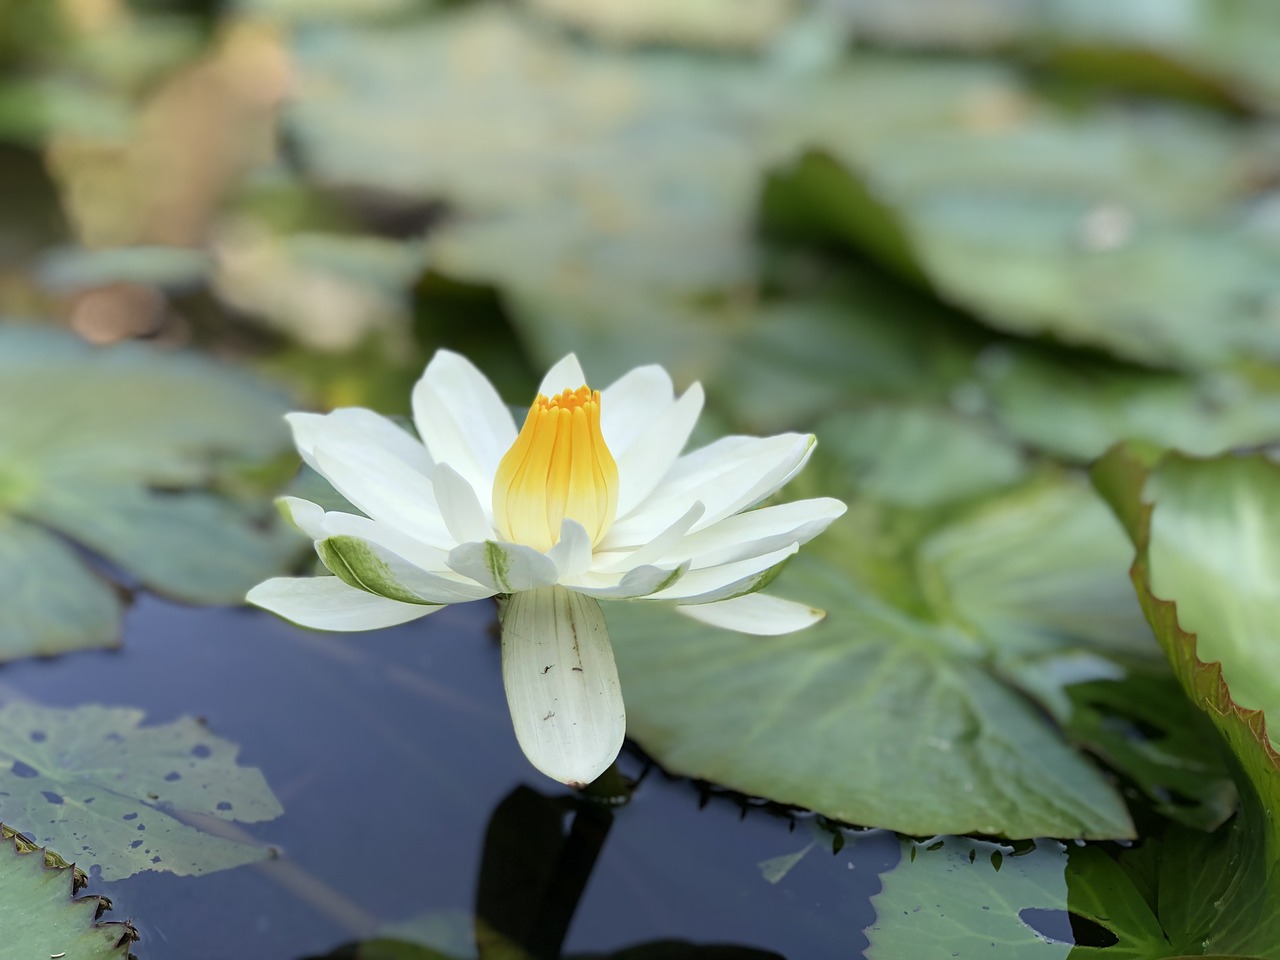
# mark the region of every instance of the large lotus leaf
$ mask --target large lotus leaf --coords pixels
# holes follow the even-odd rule
[[[528,4],[539,12],[610,41],[628,43],[675,43],[715,49],[757,48],[766,45],[785,24],[798,6],[795,0],[653,0],[649,3],[637,4],[622,0],[527,0]]]
[[[1095,481],[1126,526],[1137,550],[1131,576],[1145,611],[1189,699],[1208,716],[1237,760],[1244,808],[1226,842],[1183,858],[1188,873],[1204,878],[1204,887],[1171,902],[1184,938],[1214,952],[1280,956],[1280,758],[1266,721],[1280,710],[1280,689],[1275,685],[1272,632],[1280,595],[1277,591],[1275,538],[1280,529],[1280,468],[1263,456],[1195,460],[1173,454],[1145,465],[1135,452],[1118,447],[1094,468]],[[1228,859],[1204,869],[1210,851]]]
[[[237,746],[210,733],[201,721],[188,717],[160,726],[140,726],[144,713],[134,709],[91,706],[69,709],[49,708],[23,702],[12,702],[0,708],[0,762],[10,767],[0,797],[0,818],[42,844],[64,850],[83,868],[94,867],[109,881],[150,869],[194,876],[271,857],[271,850],[199,831],[180,819],[187,814],[253,823],[273,819],[284,812],[258,769],[236,765]]]
[[[116,645],[122,610],[117,589],[87,566],[74,548],[42,529],[19,519],[0,514],[0,566],[6,579],[7,601],[0,610],[0,660],[29,655],[51,655],[72,650]]]
[[[848,239],[902,274],[996,326],[1021,334],[1047,334],[1065,342],[1101,347],[1140,363],[1203,367],[1244,359],[1280,356],[1267,307],[1280,288],[1276,278],[1280,249],[1236,220],[1209,209],[1188,209],[1182,199],[1193,175],[1218,191],[1219,203],[1244,190],[1225,158],[1187,151],[1196,160],[1171,174],[1150,153],[1159,145],[1180,156],[1179,140],[1215,139],[1213,129],[1177,124],[1178,136],[1145,136],[1139,121],[1124,139],[1113,135],[1110,158],[1089,138],[1101,132],[1084,124],[1072,138],[1072,125],[1062,120],[1050,128],[1061,149],[1051,167],[1032,160],[1043,149],[1044,131],[1022,123],[983,138],[1011,157],[1023,157],[1021,172],[981,160],[975,172],[951,161],[978,132],[961,130],[921,137],[901,136],[886,143],[840,145],[840,133],[814,135],[832,154],[811,154],[771,181],[764,207],[772,221],[790,229],[808,228]],[[932,158],[916,171],[900,158],[904,148]],[[1149,167],[1166,172],[1165,180],[1146,174]],[[1093,172],[1099,166],[1111,172],[1104,178]]]
[[[4,950],[9,956],[28,958],[64,958],[68,960],[125,960],[130,956],[129,946],[138,936],[129,923],[100,922],[98,918],[110,903],[97,897],[74,897],[78,890],[77,873],[58,857],[36,850],[6,832],[0,843],[0,927],[4,932]]]
[[[828,438],[826,452],[851,474],[860,490],[877,500],[907,506],[925,506],[956,499],[964,499],[1012,485],[1026,476],[1027,466],[1022,452],[980,423],[938,408],[879,405],[832,416],[817,427],[817,434]]]
[[[237,603],[249,586],[285,566],[298,550],[297,536],[274,519],[265,498],[248,499],[221,492],[237,485],[234,471],[283,455],[289,444],[281,416],[290,407],[285,398],[238,373],[193,356],[163,353],[137,344],[98,349],[49,329],[0,326],[0,521],[10,532],[0,553],[6,582],[18,585],[0,616],[0,659],[114,643],[121,609],[114,590],[68,548],[68,542],[88,548],[116,565],[122,577],[184,600],[209,603]]]
[[[668,769],[822,812],[837,819],[914,833],[973,832],[1011,836],[1127,836],[1132,830],[1124,805],[1106,777],[1068,743],[1032,702],[1064,697],[1062,685],[1122,672],[1106,656],[1141,644],[1147,632],[1123,584],[1124,540],[1106,511],[1077,484],[1063,482],[1020,489],[929,529],[906,554],[908,577],[884,572],[902,563],[860,505],[786,569],[770,589],[828,609],[827,620],[804,632],[772,641],[711,629],[649,604],[612,605],[607,613],[628,706],[629,733]],[[1055,688],[1048,661],[1087,654],[1086,671],[1060,671]]]
[[[861,63],[830,80],[785,72],[764,61],[712,60],[666,51],[609,56],[536,29],[498,6],[480,5],[456,15],[394,30],[315,29],[301,33],[294,47],[304,85],[286,120],[311,174],[326,183],[372,188],[452,202],[463,214],[438,230],[431,240],[432,268],[455,278],[500,282],[523,321],[525,300],[548,307],[551,299],[600,313],[613,331],[625,330],[634,311],[654,322],[671,306],[665,299],[754,284],[757,255],[752,234],[760,173],[807,139],[814,123],[795,126],[790,113],[820,100],[830,127],[866,105],[878,106],[869,126],[890,132],[961,112],[956,105],[990,87],[990,70],[949,66],[924,74],[877,63]],[[535,336],[539,322],[530,315],[526,328]]]
[[[1003,50],[1015,46],[1050,52],[1114,52],[1110,59],[1090,61],[1105,76],[1140,79],[1145,72],[1157,71],[1152,82],[1177,83],[1179,70],[1193,73],[1182,82],[1206,88],[1229,83],[1238,95],[1273,110],[1280,104],[1280,81],[1275,72],[1272,40],[1280,29],[1280,14],[1269,0],[1183,0],[1179,2],[1109,4],[1086,0],[925,0],[904,4],[889,0],[833,0],[826,8],[837,13],[858,36],[901,46],[968,50]]]
[[[1006,431],[1018,439],[1060,457],[1083,461],[1093,460],[1116,442],[1130,438],[1204,456],[1234,447],[1263,445],[1280,439],[1280,395],[1274,384],[1256,383],[1246,375],[1223,371],[1193,377],[1151,372],[1080,360],[1063,360],[1028,351],[996,348],[989,352],[978,366],[979,375],[991,400],[994,415]]]
[[[1125,524],[1138,552],[1131,574],[1147,616],[1190,700],[1206,713],[1234,753],[1266,812],[1270,863],[1280,862],[1274,848],[1280,841],[1280,756],[1268,731],[1267,717],[1280,712],[1280,689],[1276,680],[1276,652],[1272,634],[1280,604],[1277,539],[1280,534],[1280,468],[1263,456],[1228,457],[1199,461],[1172,454],[1148,469],[1126,448],[1117,448],[1095,467],[1095,481]]]

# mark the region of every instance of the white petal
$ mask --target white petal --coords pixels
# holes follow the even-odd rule
[[[257,585],[247,595],[247,601],[304,627],[334,631],[358,631],[378,629],[404,623],[433,613],[443,607],[404,603],[380,597],[349,586],[336,577],[323,576],[307,578],[274,578]]]
[[[405,602],[440,604],[467,602],[492,596],[495,591],[473,581],[458,577],[450,571],[448,576],[424,569],[376,541],[349,535],[336,535],[316,544],[317,553],[328,569],[350,585],[380,596]]]
[[[631,444],[652,422],[655,416],[666,411],[675,401],[673,384],[665,369],[658,365],[650,365],[635,368],[601,391],[601,429],[607,446],[615,458],[625,453]]]
[[[582,574],[590,568],[593,554],[591,540],[584,527],[572,519],[563,519],[559,540],[546,554],[556,565],[560,580]]]
[[[707,603],[727,599],[751,592],[763,586],[773,574],[773,568],[798,551],[798,543],[768,554],[718,566],[689,571],[673,586],[652,594],[648,599],[666,599],[679,600],[689,603]]]
[[[323,528],[325,512],[322,507],[304,499],[290,496],[278,497],[275,504],[284,518],[313,540],[323,539],[327,535]]]
[[[501,611],[503,679],[516,736],[525,755],[536,768],[553,779],[574,786],[585,786],[604,772],[618,755],[625,735],[625,711],[604,617],[597,601],[558,587],[515,593]]]
[[[621,455],[614,454],[619,471],[618,516],[624,517],[647,497],[667,474],[686,444],[702,410],[705,397],[700,384],[695,383],[676,403],[660,415],[652,417],[648,426]]]
[[[569,582],[563,583],[566,587],[594,598],[616,600],[644,598],[678,583],[689,569],[688,561],[675,567],[662,567],[651,565],[638,566],[623,573],[608,573],[588,572]]]
[[[549,557],[530,547],[490,540],[463,544],[450,551],[447,563],[453,570],[482,584],[498,593],[511,593],[553,586],[558,580],[559,573],[555,562]]]
[[[380,448],[362,448],[343,443],[326,443],[315,447],[316,467],[342,495],[368,516],[403,530],[415,538],[439,546],[452,546],[455,542],[449,534],[438,507],[430,479]]]
[[[491,499],[492,481],[499,461],[515,441],[517,431],[510,412],[486,377],[461,355],[445,350],[438,350],[414,388],[412,398],[414,421],[426,447],[436,463],[447,462],[472,485],[483,504]]]
[[[351,536],[378,544],[421,569],[453,577],[458,577],[447,567],[448,550],[416,539],[396,526],[353,514],[338,512],[324,514],[321,539],[337,536]]]
[[[537,393],[550,397],[560,393],[566,389],[575,390],[587,384],[585,375],[575,354],[570,353],[555,364],[547,373],[542,380]]]
[[[654,529],[663,529],[684,513],[696,501],[704,502],[707,511],[695,528],[704,527],[753,505],[773,493],[807,462],[815,441],[811,435],[783,434],[766,438],[726,437],[680,458],[645,501],[627,516],[618,520],[598,546],[603,551],[644,544]]]
[[[654,562],[670,555],[685,535],[701,517],[706,510],[700,501],[694,503],[687,512],[668,527],[636,550],[627,552],[618,557],[608,554],[601,555],[612,558],[607,564],[599,567],[600,572],[622,571]]]
[[[689,617],[709,625],[758,636],[775,636],[794,632],[813,625],[825,616],[825,611],[803,604],[757,592],[722,601],[693,605],[678,605],[675,610]]]
[[[823,531],[833,521],[847,511],[845,503],[831,498],[815,498],[770,506],[733,515],[682,538],[654,560],[692,558],[694,569],[723,564],[775,551],[790,544],[804,544]]]
[[[294,441],[305,462],[314,469],[319,469],[314,458],[314,449],[318,444],[338,443],[361,447],[377,447],[401,460],[415,471],[430,477],[433,467],[433,462],[427,450],[419,440],[390,420],[372,411],[361,408],[341,408],[324,415],[308,413],[289,413],[286,418],[292,430]]]
[[[433,479],[434,494],[444,522],[449,532],[457,543],[487,540],[494,535],[492,524],[478,498],[475,489],[449,464],[442,462],[437,466]]]

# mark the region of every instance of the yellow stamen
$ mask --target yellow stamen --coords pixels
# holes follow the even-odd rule
[[[559,541],[561,522],[567,518],[580,523],[597,545],[615,520],[619,472],[600,429],[600,393],[583,386],[574,391],[568,389],[549,399],[540,393],[533,403],[517,439],[499,463],[495,478],[492,503],[496,527],[503,539],[545,551]]]

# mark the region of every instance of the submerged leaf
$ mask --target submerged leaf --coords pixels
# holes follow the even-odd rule
[[[209,733],[201,721],[188,717],[160,726],[141,726],[142,711],[96,706],[62,710],[14,701],[0,708],[0,761],[8,770],[0,796],[0,819],[43,843],[67,852],[81,867],[94,867],[109,881],[150,869],[194,876],[271,857],[270,850],[202,832],[182,820],[189,814],[250,823],[274,819],[283,811],[259,770],[236,765],[237,746]]]

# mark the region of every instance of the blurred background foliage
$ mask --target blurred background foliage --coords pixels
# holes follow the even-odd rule
[[[94,344],[141,338],[229,356],[286,382],[314,408],[359,404],[404,414],[410,384],[440,345],[469,354],[516,404],[528,398],[540,369],[572,349],[600,384],[641,362],[663,362],[679,384],[706,383],[712,432],[814,429],[821,451],[799,487],[851,500],[853,510],[782,583],[834,611],[829,622],[750,682],[752,652],[738,638],[697,642],[624,611],[615,625],[635,736],[669,768],[855,821],[910,831],[1108,837],[1135,832],[1121,798],[1143,797],[1165,815],[1203,829],[1222,822],[1235,800],[1202,726],[1180,697],[1123,574],[1132,550],[1076,469],[1124,438],[1205,455],[1280,438],[1280,8],[1269,0],[690,0],[638,3],[621,0],[252,0],[176,3],[111,0],[0,0],[0,318],[66,326]],[[735,755],[722,735],[699,745],[691,731],[743,729],[732,699],[705,679],[736,663],[742,704],[766,694],[800,713]],[[828,759],[855,755],[866,779],[854,796]],[[1120,737],[1108,717],[1125,712],[1155,734]],[[838,697],[805,686],[829,663]],[[672,664],[703,683],[694,697],[672,682]],[[964,797],[937,787],[970,776]],[[635,630],[664,643],[626,642]]]

